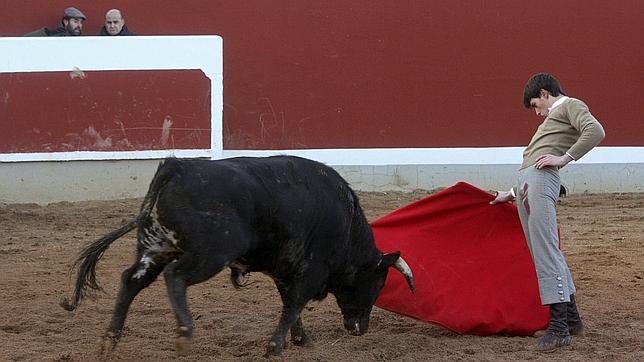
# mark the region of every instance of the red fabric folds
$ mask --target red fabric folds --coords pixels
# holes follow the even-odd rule
[[[414,273],[416,292],[412,294],[400,273],[390,271],[385,286],[376,302],[378,307],[442,326],[459,334],[487,335],[500,333],[514,335],[532,335],[535,331],[547,328],[549,316],[547,307],[541,305],[534,266],[523,233],[515,206],[509,203],[501,205],[489,205],[493,195],[463,182],[401,208],[373,222],[372,227],[378,248],[384,252],[400,251]]]

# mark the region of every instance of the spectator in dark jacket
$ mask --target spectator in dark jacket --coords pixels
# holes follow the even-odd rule
[[[127,26],[125,24],[125,20],[121,11],[117,9],[110,9],[105,15],[105,24],[102,28],[100,32],[100,36],[127,36],[136,35],[128,30]]]
[[[61,22],[61,26],[55,29],[50,29],[46,27],[41,28],[23,35],[25,36],[37,37],[54,36],[81,36],[83,23],[86,19],[86,16],[79,10],[73,7],[65,8]]]

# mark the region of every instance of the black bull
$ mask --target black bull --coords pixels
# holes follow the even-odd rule
[[[112,242],[138,227],[136,258],[134,264],[122,273],[121,284],[111,321],[104,339],[104,352],[112,351],[120,338],[130,304],[138,293],[150,284],[163,272],[170,301],[178,322],[177,352],[186,352],[192,335],[193,321],[187,306],[186,290],[188,286],[205,281],[227,267],[231,268],[231,281],[239,287],[241,277],[250,272],[262,272],[273,278],[284,305],[279,322],[268,344],[267,355],[279,355],[284,347],[286,334],[290,328],[292,342],[298,346],[312,343],[303,328],[300,313],[309,301],[323,299],[330,293],[334,294],[343,315],[345,328],[352,334],[359,335],[367,332],[370,312],[392,266],[402,273],[413,291],[413,274],[398,252],[383,255],[376,247],[371,229],[355,194],[344,179],[333,169],[320,163],[297,157],[278,156],[265,158],[238,158],[213,161],[167,159],[159,166],[143,201],[139,215],[129,223],[88,245],[80,254],[74,266],[79,268],[73,298],[62,303],[68,311],[77,308],[83,298],[93,290],[100,290],[95,273],[97,263]]]

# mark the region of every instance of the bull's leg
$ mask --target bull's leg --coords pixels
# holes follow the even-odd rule
[[[300,345],[310,343],[310,339],[305,333],[301,321],[300,314],[308,300],[303,300],[300,293],[297,292],[297,287],[293,285],[286,285],[285,283],[275,280],[276,285],[280,294],[283,303],[283,307],[278,325],[272,336],[267,348],[266,357],[273,356],[278,356],[282,353],[285,343],[286,335],[291,328],[292,338],[295,344]]]
[[[187,304],[187,285],[185,278],[181,272],[177,270],[178,261],[169,265],[164,272],[164,276],[166,284],[169,299],[176,317],[178,326],[177,331],[177,338],[175,343],[177,354],[182,355],[186,354],[189,349],[193,328],[193,320]]]
[[[219,258],[213,257],[207,265],[200,264],[196,258],[187,254],[178,260],[168,265],[164,271],[164,275],[169,299],[174,311],[178,324],[176,346],[177,354],[182,355],[187,353],[191,343],[193,331],[193,320],[187,302],[187,287],[191,285],[199,283],[208,279],[216,274],[224,268],[225,263],[223,258]],[[195,265],[200,265],[199,269]]]
[[[306,333],[303,326],[301,315],[298,314],[298,318],[291,328],[291,340],[295,345],[300,346],[308,346],[312,345],[312,340]],[[287,289],[282,283],[275,281],[278,290],[282,299],[283,305],[287,305],[288,297]]]
[[[280,320],[277,327],[272,336],[267,348],[266,357],[281,355],[285,344],[285,337],[289,330],[299,318],[299,316],[305,304],[300,305],[284,306],[281,313]]]
[[[116,346],[121,336],[126,317],[130,306],[137,294],[153,282],[163,269],[164,263],[155,264],[150,258],[144,256],[139,258],[139,261],[123,272],[121,278],[121,285],[115,305],[111,321],[105,336],[101,349],[102,354],[111,352]]]
[[[303,327],[301,316],[299,316],[296,322],[291,328],[291,339],[294,344],[298,346],[311,346],[313,343],[312,339],[307,335]]]

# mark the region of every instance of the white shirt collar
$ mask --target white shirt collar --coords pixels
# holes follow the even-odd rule
[[[560,105],[566,100],[570,97],[567,96],[564,96],[554,102],[552,106],[548,108],[549,113],[550,112],[555,108]]]

